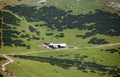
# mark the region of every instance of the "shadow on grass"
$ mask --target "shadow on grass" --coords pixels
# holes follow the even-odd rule
[[[6,60],[6,58],[0,57],[0,61],[5,60]]]
[[[0,77],[3,77],[2,73],[1,75],[0,73]]]
[[[19,57],[17,58],[32,60],[37,61],[50,63],[52,65],[58,66],[64,68],[65,69],[69,69],[71,67],[77,67],[77,69],[87,73],[88,72],[87,69],[90,69],[91,73],[96,73],[96,71],[100,71],[101,72],[105,75],[108,74],[114,77],[116,76],[120,76],[119,74],[120,72],[120,68],[119,68],[116,66],[107,66],[95,63],[96,62],[87,62],[75,60],[66,59],[62,59],[51,57],[42,57],[38,56],[40,57],[36,56],[31,56],[17,55],[13,56],[15,57]]]
[[[29,30],[32,32],[36,33],[36,35],[40,35],[40,32],[35,29],[34,27],[30,26],[29,25]]]
[[[101,51],[105,51],[111,53],[118,53],[120,56],[120,49],[119,48],[115,49],[116,48],[113,48],[109,49],[104,49],[106,50],[102,49],[101,50]]]

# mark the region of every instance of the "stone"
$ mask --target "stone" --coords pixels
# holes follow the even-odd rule
[[[120,3],[114,2],[107,2],[106,5],[113,8],[114,9],[118,11],[120,11]]]

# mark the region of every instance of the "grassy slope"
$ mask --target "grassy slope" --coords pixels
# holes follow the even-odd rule
[[[22,64],[16,64],[18,63],[12,64],[16,66],[17,67],[10,67],[10,69],[13,68],[17,69],[15,72],[15,70],[11,72],[15,73],[18,77],[22,77],[20,76],[24,77],[28,76],[33,77],[39,76],[46,77],[52,76],[57,77],[57,76],[62,77],[74,77],[72,76],[80,77],[78,76],[86,77],[87,76],[92,77],[97,76],[98,77],[102,77],[97,74],[93,74],[87,73],[87,74],[77,70],[75,68],[71,68],[70,70],[63,69],[58,67],[59,66],[51,66],[50,64],[46,63],[38,63],[40,62],[25,60],[17,59],[15,59],[21,63]],[[26,66],[26,63],[28,63],[30,64]],[[57,70],[58,73],[56,73]],[[35,67],[38,66],[40,67]]]
[[[46,41],[57,42],[65,42],[71,45],[81,46],[85,46],[89,45],[87,44],[88,40],[90,40],[91,37],[86,39],[76,38],[75,35],[81,33],[79,34],[83,34],[87,31],[82,30],[84,31],[80,31],[76,29],[72,30],[66,30],[62,32],[65,33],[65,38],[59,39],[54,38],[55,35],[54,35],[51,37],[49,37],[45,35],[46,31],[45,32],[46,28],[44,30],[44,27],[41,27],[40,30],[41,32],[41,36],[46,39],[38,41],[34,40],[36,41],[33,40],[29,42],[25,40],[27,39],[21,39],[23,40],[29,44],[32,45],[32,49],[30,50],[33,50],[37,48],[37,49],[41,49],[37,46],[41,43]],[[47,5],[52,6],[50,5],[55,5],[57,2],[58,8],[61,8],[65,10],[69,10],[71,9],[73,10],[73,14],[84,14],[90,11],[94,11],[94,9],[100,9],[104,7],[106,8],[104,9],[103,10],[114,12],[113,11],[112,9],[111,11],[111,9],[104,6],[104,4],[102,5],[99,4],[101,3],[93,2],[88,0],[84,1],[81,0],[77,3],[76,4],[74,0],[72,0],[68,2],[65,0],[63,1],[49,0],[47,4]],[[30,30],[26,29],[29,28],[25,25],[34,25],[34,24],[26,22],[27,21],[23,20],[21,22],[21,26],[17,29],[20,30],[26,30],[28,34],[29,33],[30,35],[34,34],[28,31]],[[96,37],[102,37],[109,41],[110,42],[114,43],[115,42],[119,42],[119,36],[112,37],[101,35],[96,35]],[[13,47],[15,48],[10,48],[12,50],[8,51],[7,51],[9,48],[10,47],[6,47],[4,48],[0,51],[5,52],[11,52],[9,51],[13,52],[17,50],[16,49],[19,51],[25,50],[26,52],[25,48],[22,48],[22,49],[18,47],[19,48]],[[1,3],[1,7],[6,6],[4,5],[2,5],[2,4],[7,3],[6,5],[11,5],[16,5],[16,1],[12,1],[8,0],[11,2],[5,1],[7,0],[2,0],[3,1]],[[22,0],[25,4],[26,3],[32,2],[31,1],[25,0],[26,1]],[[70,6],[72,6],[72,8],[68,7],[66,7],[67,5],[68,4]],[[57,31],[54,31],[55,34],[57,34]],[[41,5],[37,5],[41,7],[43,6]],[[74,42],[72,41],[74,38]],[[81,5],[81,7],[78,6]],[[66,5],[66,1],[67,3]],[[72,36],[71,34],[72,32]],[[22,2],[21,3],[22,5]]]
[[[15,53],[26,52],[31,51],[42,50],[45,48],[40,48],[39,45],[40,44],[47,41],[54,42],[65,42],[70,45],[74,45],[80,47],[92,46],[90,43],[88,46],[88,41],[93,37],[101,37],[112,43],[120,42],[119,37],[120,39],[120,36],[112,36],[112,37],[104,35],[100,35],[98,34],[94,36],[86,38],[87,39],[77,38],[76,39],[75,35],[83,34],[88,31],[86,30],[79,30],[75,29],[71,30],[69,29],[62,31],[64,32],[59,32],[55,30],[53,31],[54,35],[50,36],[46,36],[45,34],[47,33],[47,28],[45,27],[40,27],[39,29],[41,33],[40,37],[44,38],[46,39],[40,40],[35,40],[27,41],[27,39],[25,39],[19,38],[21,39],[26,43],[30,45],[31,45],[31,49],[27,49],[23,47],[7,47],[1,48],[0,54],[1,53]],[[27,77],[25,76],[34,77],[40,77],[38,76],[46,77],[50,77],[48,76],[55,77],[80,77],[78,76],[87,77],[85,76],[94,77],[103,77],[99,75],[92,73],[93,74],[87,73],[85,73],[73,67],[70,69],[64,69],[60,67],[56,66],[53,66],[48,63],[44,63],[35,61],[21,59],[15,58],[16,62],[13,64],[8,66],[9,69],[15,74],[19,77]],[[104,52],[100,52],[100,49],[89,49],[91,50],[86,49],[84,50],[75,50],[55,52],[45,53],[47,52],[37,54],[33,54],[29,56],[41,56],[46,57],[53,56],[60,59],[62,58],[57,55],[62,54],[69,54],[70,51],[73,54],[77,54],[86,55],[90,57],[84,60],[86,61],[93,61],[93,59],[91,58],[95,57],[96,58],[96,62],[100,64],[107,65],[111,66],[116,65],[120,67],[119,60],[120,56],[116,53],[112,54],[113,53]],[[70,14],[86,14],[90,11],[93,11],[93,13],[95,9],[101,9],[104,11],[109,12],[116,13],[116,11],[114,11],[111,8],[107,7],[103,4],[101,4],[105,2],[94,2],[91,0],[81,0],[77,3],[73,0],[67,1],[69,0],[48,0],[46,6],[49,6],[54,5],[61,9],[68,11],[68,10],[72,10],[74,11]],[[38,1],[36,0],[22,0],[22,2],[17,3],[17,0],[2,0],[2,1],[0,4],[0,8],[1,8],[6,5],[10,5],[25,4],[36,5],[36,4],[33,4],[34,1]],[[23,20],[21,21],[21,25],[18,29],[18,31],[25,30],[27,34],[34,35],[34,33],[30,32],[28,28],[28,25],[34,26],[36,23],[42,23],[40,22],[36,22],[32,23],[25,21],[27,20]],[[57,39],[53,36],[60,33],[64,33],[65,36],[66,37]],[[61,57],[63,58],[70,59],[74,59],[74,56],[73,55],[66,57]],[[37,8],[41,8],[44,5],[37,5],[39,7]],[[55,70],[59,71],[58,72],[57,74]],[[105,77],[110,77],[106,75],[105,75]],[[102,58],[103,62],[100,61]],[[13,15],[17,16],[16,14]],[[120,0],[115,0],[118,1]],[[117,12],[119,14],[120,14],[120,13]],[[19,15],[18,17],[20,18]],[[117,47],[112,47],[115,48]],[[21,68],[24,67],[23,69]],[[33,1],[32,3],[31,2],[32,1]],[[48,68],[49,66],[49,70]]]
[[[89,32],[92,30],[84,30],[70,29],[64,30],[60,32],[56,31],[57,30],[50,31],[48,32],[53,32],[53,35],[52,36],[48,36],[44,35],[49,31],[46,30],[48,29],[44,27],[40,27],[37,29],[41,32],[39,37],[41,38],[45,38],[42,40],[35,40],[27,41],[27,39],[22,38],[18,38],[24,41],[26,43],[31,46],[31,49],[29,50],[25,50],[26,48],[22,47],[24,48],[14,47],[10,48],[12,50],[6,50],[9,49],[9,47],[5,47],[1,50],[3,53],[8,52],[13,52],[17,50],[19,52],[23,50],[27,51],[40,50],[41,50],[38,45],[42,43],[47,41],[48,42],[65,42],[70,45],[74,45],[79,47],[90,46],[92,45],[90,43],[88,46],[88,42],[91,38],[96,37],[100,37],[106,40],[111,43],[113,43],[120,42],[119,37],[120,39],[120,36],[111,36],[113,37],[99,34],[95,35],[94,35],[91,37],[85,38],[87,39],[80,38],[78,37],[77,39],[76,35],[83,35],[87,32]],[[97,9],[101,9],[105,11],[110,12],[116,13],[116,11],[113,11],[111,8],[107,7],[99,1],[98,2],[94,1],[85,0],[87,1],[79,0],[81,1],[77,2],[73,0],[69,1],[69,2],[66,0],[57,1],[55,0],[50,0],[46,2],[48,3],[46,4],[45,5],[48,6],[55,6],[66,11],[70,10],[74,11],[70,14],[86,14],[90,11],[93,11]],[[24,19],[25,20],[21,20],[21,23],[17,30],[20,31],[25,30],[27,34],[31,35],[29,36],[35,35],[36,37],[35,33],[29,31],[28,26],[31,26],[35,28],[34,25],[37,23],[41,24],[41,22],[36,22],[32,23],[28,22]],[[43,5],[35,4],[37,0],[35,0],[31,3],[31,1],[27,2],[29,1],[25,0],[24,4],[25,3],[29,3],[32,5],[37,5],[40,9]],[[56,35],[60,33],[64,33],[65,37],[63,38],[58,38],[60,39],[55,38]],[[15,14],[13,15],[17,16],[20,20],[22,18]],[[13,0],[12,2],[11,0],[11,4],[10,2],[9,5],[13,5]],[[22,2],[18,2],[21,3],[22,5]],[[4,3],[8,1],[3,2]],[[4,6],[2,5],[1,5],[2,7]],[[15,3],[16,3],[16,1],[14,2]],[[6,5],[8,5],[7,3]],[[21,34],[23,34],[22,32]],[[74,38],[74,42],[73,40]],[[15,5],[17,4],[14,4]]]
[[[8,68],[19,77],[25,77],[27,76],[36,77],[40,76],[45,77],[53,76],[57,77],[55,76],[64,77],[81,77],[79,76],[85,77],[87,76],[92,77],[96,76],[99,77],[103,77],[103,75],[99,75],[98,73],[101,73],[96,70],[95,72],[99,72],[97,73],[91,73],[89,68],[87,69],[88,73],[83,72],[80,70],[78,70],[74,67],[70,67],[69,69],[65,69],[61,67],[58,65],[52,65],[48,63],[50,62],[43,62],[31,60],[27,60],[27,58],[25,59],[15,58],[13,58],[17,61],[11,65],[8,65]],[[112,66],[116,65],[116,66],[120,67],[119,59],[120,57],[118,53],[112,53],[104,51],[101,51],[101,49],[85,49],[81,50],[66,50],[50,52],[45,52],[33,54],[26,55],[29,56],[42,57],[47,58],[51,58],[52,55],[53,57],[54,58],[61,59],[65,60],[63,59],[74,60],[75,58],[75,54],[80,54],[80,56],[84,56],[85,55],[89,57],[82,59],[84,60],[79,60],[79,59],[78,57],[78,61],[85,62],[91,62],[95,61],[92,59],[94,58],[97,64],[99,64],[107,66]],[[120,46],[115,46],[117,47],[112,47],[102,48],[103,50],[112,48],[116,48],[116,49]],[[104,77],[110,77],[112,76],[104,75]],[[65,54],[69,55],[70,56],[65,56],[66,55]],[[58,55],[65,55],[61,57],[61,56]],[[23,73],[20,73],[21,72]]]

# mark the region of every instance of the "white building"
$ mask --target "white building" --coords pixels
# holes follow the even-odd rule
[[[50,42],[49,47],[57,49],[58,48],[67,48],[67,44],[66,43],[62,43],[58,44],[51,43]]]
[[[40,0],[41,5],[42,4],[46,3],[46,0]]]

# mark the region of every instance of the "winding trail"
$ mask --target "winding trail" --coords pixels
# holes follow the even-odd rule
[[[8,71],[6,67],[8,64],[10,64],[14,62],[14,59],[13,59],[9,56],[7,54],[2,54],[3,57],[6,58],[8,61],[6,63],[2,64],[2,70],[4,73],[6,73],[12,77],[17,77]],[[103,48],[103,47],[116,46],[116,45],[120,45],[120,43],[114,43],[114,44],[104,44],[104,45],[93,46],[93,47],[82,47],[82,48],[78,48],[77,47],[73,49],[92,49],[92,48]],[[41,50],[41,51],[32,51],[32,52],[19,53],[19,54],[9,54],[9,55],[26,55],[26,54],[38,53],[38,52],[49,52],[49,51],[69,50],[69,49]],[[71,49],[70,49],[71,50]]]
[[[2,64],[2,69],[3,73],[5,73],[13,77],[17,77],[16,76],[12,74],[12,73],[7,70],[6,65],[10,64],[14,62],[14,59],[13,59],[7,55],[6,54],[2,54],[2,56],[8,60],[6,63]]]
[[[13,63],[15,61],[13,59],[4,54],[2,56],[7,59],[8,59],[8,62],[4,63],[2,66],[2,71],[6,71],[7,69],[6,70],[6,65]]]

